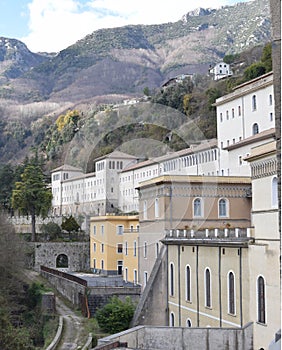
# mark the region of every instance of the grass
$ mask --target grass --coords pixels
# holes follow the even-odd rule
[[[54,338],[56,334],[58,328],[59,322],[59,317],[57,316],[48,316],[50,317],[45,317],[47,318],[44,323],[43,333],[44,339],[44,348],[48,347]]]

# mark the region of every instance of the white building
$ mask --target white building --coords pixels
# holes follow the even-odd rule
[[[214,80],[218,80],[227,77],[232,76],[233,74],[232,70],[230,69],[230,65],[224,62],[218,62],[213,68],[209,69],[209,73],[212,75]]]
[[[95,173],[83,174],[82,170],[65,165],[52,171],[53,212],[58,215],[81,214],[103,215],[107,213],[121,211],[126,213],[139,211],[139,195],[137,189],[141,182],[163,175],[194,175],[217,176],[250,176],[251,172],[249,163],[244,160],[250,153],[252,147],[258,146],[274,138],[274,109],[273,86],[273,74],[271,72],[236,87],[233,92],[217,99],[215,105],[217,109],[217,133],[218,139],[207,140],[197,145],[192,145],[186,149],[140,162],[136,157],[117,151],[95,160]]]
[[[198,145],[192,145],[188,148],[183,150],[147,160],[143,162],[137,163],[127,168],[123,169],[120,175],[119,194],[119,202],[118,206],[123,212],[139,211],[139,195],[137,189],[141,182],[163,175],[216,175],[217,173],[219,157],[216,138],[201,143]]]
[[[220,174],[225,176],[232,175],[250,175],[250,167],[242,161],[250,152],[251,147],[263,143],[264,134],[275,128],[274,111],[273,76],[271,72],[262,76],[240,85],[236,87],[232,93],[223,96],[217,99],[215,105],[217,109],[217,128],[218,146],[220,149],[220,166],[219,170]]]
[[[119,189],[117,185],[119,182],[119,174],[122,169],[131,165],[137,162],[137,158],[133,156],[117,151],[99,158],[94,161],[95,172],[84,174],[81,169],[76,168],[66,165],[57,168],[52,171],[53,214],[58,215],[84,214],[87,215],[104,215],[108,212],[114,212],[117,210]]]

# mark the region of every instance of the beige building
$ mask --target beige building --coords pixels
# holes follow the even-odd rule
[[[240,187],[240,178],[237,178],[237,191],[235,182],[226,177],[224,189],[227,193],[220,193],[219,197],[223,197],[229,200],[229,214],[231,219],[237,219],[231,207],[236,206],[237,216],[241,220],[229,221],[230,226],[223,228],[222,223],[219,217],[217,226],[213,221],[213,225],[203,224],[200,230],[185,229],[179,224],[171,230],[165,230],[166,236],[161,242],[167,246],[168,287],[168,322],[169,326],[208,327],[242,327],[249,322],[253,322],[254,342],[254,349],[267,349],[281,324],[280,313],[279,263],[280,251],[280,244],[278,224],[278,202],[276,152],[276,145],[273,140],[260,146],[253,148],[250,155],[246,160],[250,163],[252,175],[252,206],[249,198],[243,196]],[[218,191],[222,190],[219,184]],[[217,199],[214,204],[219,203]]]
[[[170,176],[166,175],[141,183],[139,188],[140,196],[140,217],[139,254],[140,258],[139,267],[139,282],[145,287],[161,247],[160,240],[164,238],[165,231],[173,229],[178,230],[185,230],[193,233],[200,230],[208,230],[216,228],[222,231],[237,228],[245,229],[251,226],[250,218],[251,204],[251,180],[247,177],[187,176]]]
[[[124,275],[124,280],[137,283],[138,277],[137,273],[138,267],[138,253],[137,246],[139,226],[138,216],[107,215],[105,216],[99,216],[91,217],[90,222],[90,266],[95,273],[106,275]]]

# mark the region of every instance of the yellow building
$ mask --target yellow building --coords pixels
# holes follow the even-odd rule
[[[137,283],[138,281],[137,271],[138,267],[138,242],[139,220],[138,216],[132,215],[127,216],[117,215],[107,215],[105,216],[100,216],[92,217],[90,221],[90,267],[97,273],[107,275],[123,275],[125,281]]]

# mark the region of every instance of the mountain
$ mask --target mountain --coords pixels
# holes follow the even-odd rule
[[[271,27],[268,3],[263,0],[255,0],[245,3],[239,3],[234,6],[225,6],[219,9],[197,9],[186,14],[178,22],[155,25],[133,25],[110,29],[103,29],[95,31],[64,50],[55,55],[48,55],[31,53],[24,44],[16,40],[1,38],[0,47],[0,97],[22,103],[49,100],[56,102],[69,101],[73,103],[103,95],[116,94],[134,95],[141,94],[146,86],[152,89],[159,86],[167,79],[181,73],[198,73],[203,74],[207,72],[209,65],[221,60],[225,55],[243,51],[251,47],[265,43],[271,40]]]

